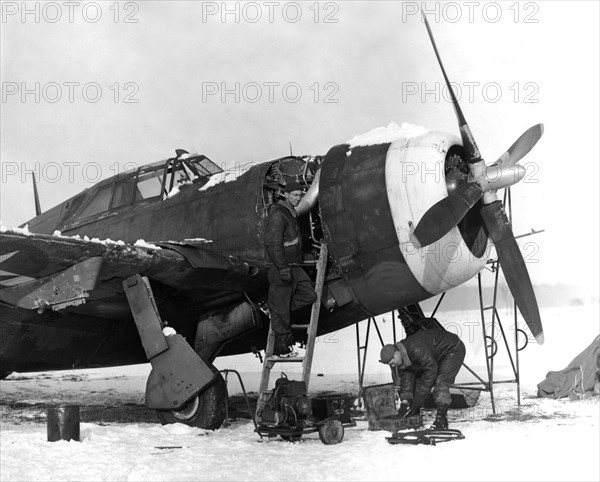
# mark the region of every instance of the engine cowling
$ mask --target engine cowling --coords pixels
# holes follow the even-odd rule
[[[476,275],[483,267],[487,259],[484,255],[487,239],[479,221],[474,219],[465,220],[437,242],[424,248],[416,248],[410,240],[410,232],[429,208],[448,194],[445,175],[449,156],[461,155],[461,139],[453,135],[439,132],[418,131],[417,135],[399,129],[394,137],[385,142],[368,145],[344,144],[333,147],[326,156],[322,165],[319,186],[319,202],[325,236],[337,265],[357,301],[371,314],[381,314],[407,304],[418,302],[457,286]]]

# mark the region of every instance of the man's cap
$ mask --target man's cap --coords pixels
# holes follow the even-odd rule
[[[297,181],[293,181],[287,183],[284,188],[284,192],[289,193],[295,191],[302,191],[303,189],[302,185],[298,182]]]
[[[397,351],[399,351],[397,346],[394,344],[387,344],[382,347],[382,348],[380,352],[380,362],[383,363],[387,364],[393,359],[396,352]]]

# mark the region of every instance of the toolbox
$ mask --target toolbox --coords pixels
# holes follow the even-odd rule
[[[394,432],[408,428],[406,418],[398,416],[398,411],[396,407],[396,389],[392,383],[369,386],[363,388],[363,395],[367,413],[368,429],[372,431],[381,430],[386,430]],[[420,417],[420,422],[422,425],[422,418]]]
[[[327,396],[313,397],[312,400],[312,414],[319,420],[332,419],[336,419],[343,423],[351,423],[350,409],[354,402],[355,397],[345,394],[336,394]]]
[[[363,396],[367,412],[368,426],[369,430],[388,430],[392,432],[409,428],[418,428],[423,422],[421,416],[406,418],[398,417],[396,387],[391,383],[387,384],[375,385],[363,387]],[[472,407],[477,403],[481,391],[456,388],[450,388],[451,400],[450,408],[462,409]],[[436,408],[431,393],[425,400],[423,408]]]

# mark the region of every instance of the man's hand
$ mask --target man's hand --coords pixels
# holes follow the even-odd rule
[[[284,268],[281,268],[279,271],[281,280],[288,285],[291,281],[291,269],[288,267]]]
[[[398,413],[399,417],[406,417],[408,414],[410,410],[410,402],[402,399],[401,404]]]

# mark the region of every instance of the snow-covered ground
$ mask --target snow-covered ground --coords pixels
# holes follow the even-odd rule
[[[532,343],[520,355],[522,386],[522,406],[517,411],[516,384],[498,384],[495,389],[497,415],[492,414],[489,394],[483,392],[475,408],[450,412],[451,427],[462,431],[466,439],[430,446],[389,445],[385,438],[390,433],[367,431],[367,421],[358,420],[356,427],[347,429],[342,444],[323,446],[316,433],[307,435],[298,443],[289,443],[280,439],[260,440],[250,420],[240,420],[225,428],[211,432],[180,425],[163,426],[150,422],[124,423],[97,421],[81,424],[82,442],[46,442],[46,428],[41,405],[49,403],[76,403],[81,405],[112,407],[126,404],[141,405],[148,365],[118,368],[31,374],[14,374],[0,384],[0,480],[383,480],[600,480],[599,455],[600,406],[597,397],[584,400],[550,400],[536,398],[536,384],[544,378],[547,371],[561,369],[591,343],[600,330],[598,306],[597,302],[584,306],[543,309],[546,343],[542,346]],[[316,352],[311,389],[313,393],[325,390],[355,392],[357,386],[355,332],[354,328],[320,338]],[[483,350],[475,322],[479,322],[478,313],[449,312],[437,316],[449,330],[459,331],[468,348],[467,363],[483,375]],[[259,362],[251,355],[217,359],[218,368],[239,369],[248,391],[256,391],[259,378]],[[370,340],[366,384],[389,382],[389,370],[377,362],[379,342],[375,336]],[[504,379],[510,376],[507,359],[500,354],[496,359],[496,378]],[[385,341],[391,340],[391,316],[380,317],[379,325]],[[238,385],[230,374],[229,389],[231,394],[239,393]],[[507,328],[510,313],[500,313]],[[425,423],[432,422],[433,413],[428,411]],[[469,377],[461,373],[459,381],[470,381]],[[13,416],[15,410],[25,411],[18,417]],[[293,369],[286,371],[292,379]]]

